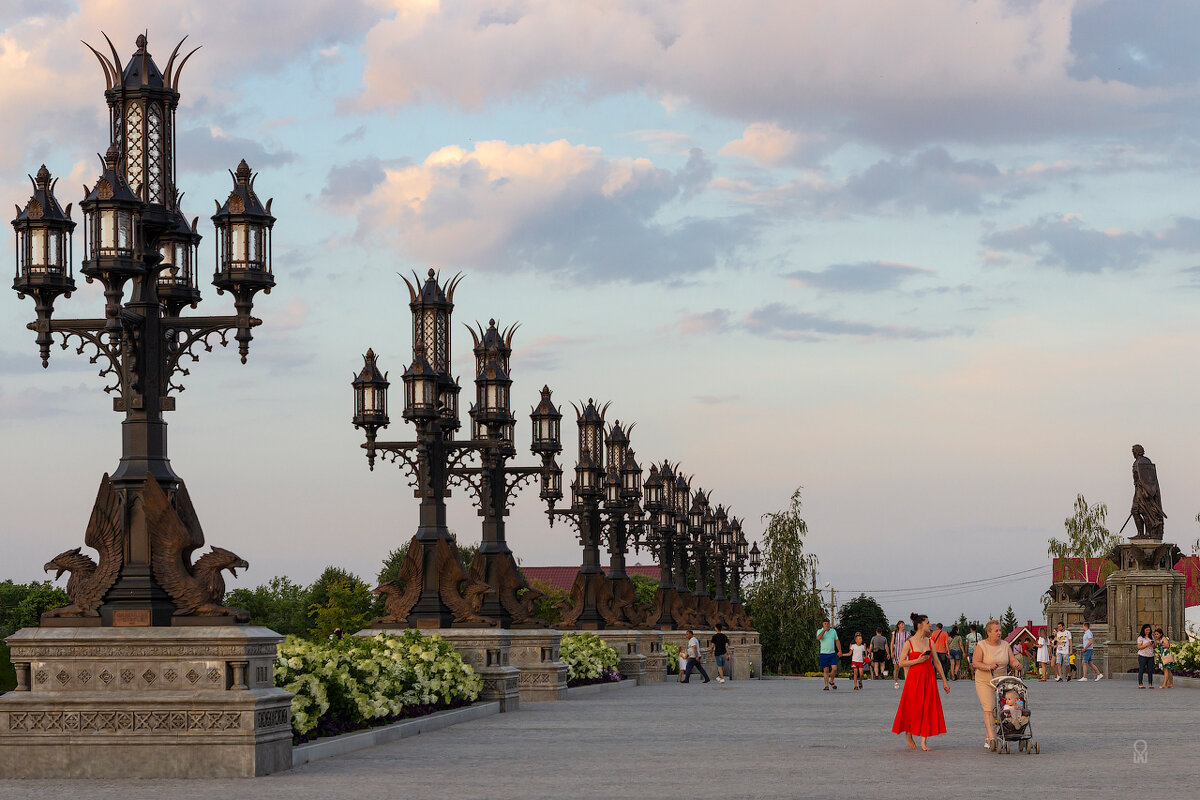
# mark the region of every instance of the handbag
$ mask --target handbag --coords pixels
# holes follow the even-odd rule
[[[1175,663],[1175,656],[1171,651],[1167,650],[1163,654],[1160,662],[1164,665],[1170,665]]]

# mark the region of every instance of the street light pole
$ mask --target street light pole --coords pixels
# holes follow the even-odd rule
[[[219,547],[192,564],[191,554],[205,543],[203,534],[183,482],[168,461],[165,411],[173,411],[187,363],[198,360],[197,346],[211,351],[214,339],[225,346],[231,332],[245,364],[253,329],[262,321],[251,316],[255,294],[275,286],[271,257],[272,203],[261,204],[254,187],[255,176],[244,160],[232,174],[233,190],[212,218],[217,234],[215,287],[234,296],[234,316],[185,316],[182,311],[199,303],[197,251],[201,236],[182,213],[176,180],[175,123],[180,72],[190,53],[177,66],[178,44],[162,72],[149,53],[145,36],[137,37],[137,51],[124,66],[110,41],[111,59],[90,47],[104,69],[112,133],[99,178],[82,200],[84,242],[81,274],[104,287],[105,315],[97,319],[53,319],[54,303],[74,293],[71,205],[64,212],[54,194],[55,183],[44,165],[33,180],[34,194],[12,223],[16,232],[17,263],[13,289],[34,299],[36,320],[31,324],[44,368],[55,340],[100,364],[116,412],[123,413],[121,460],[111,476],[104,476],[84,539],[99,553],[99,565],[76,549],[59,554],[46,565],[46,571],[73,572],[67,588],[70,605],[43,615],[45,626],[112,626],[221,625],[248,621],[248,613],[220,605],[225,589],[220,572],[247,567],[246,561]]]

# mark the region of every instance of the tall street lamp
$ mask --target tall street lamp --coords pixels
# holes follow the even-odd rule
[[[105,73],[112,136],[97,180],[81,202],[84,229],[81,274],[104,287],[105,315],[96,319],[54,319],[54,302],[74,293],[71,205],[60,207],[49,171],[42,165],[33,181],[34,194],[12,222],[16,235],[15,292],[34,298],[36,343],[45,368],[55,341],[99,363],[116,411],[123,414],[121,459],[113,475],[103,476],[84,542],[99,551],[99,565],[77,549],[61,553],[45,569],[73,573],[67,587],[70,605],[44,614],[45,626],[117,626],[218,625],[249,621],[247,613],[221,605],[224,587],[220,572],[248,566],[231,551],[216,548],[193,563],[190,557],[205,541],[185,486],[168,459],[165,412],[173,411],[187,363],[198,360],[197,346],[211,351],[214,337],[224,346],[232,331],[244,364],[257,320],[251,316],[255,294],[275,286],[271,258],[272,202],[260,203],[251,169],[243,160],[232,173],[233,189],[212,218],[217,235],[214,287],[233,296],[235,316],[184,316],[184,310],[199,304],[197,251],[201,237],[182,212],[176,178],[175,122],[180,72],[190,53],[176,67],[179,45],[161,71],[149,53],[145,36],[138,36],[134,56],[124,66],[110,42],[111,59],[92,48]]]
[[[542,391],[542,406],[533,410],[533,451],[543,457],[542,466],[509,466],[508,461],[515,456],[514,437],[515,419],[510,408],[510,361],[515,325],[501,332],[493,319],[486,330],[468,328],[472,333],[476,363],[476,400],[469,412],[472,420],[472,441],[478,444],[479,467],[455,467],[450,470],[450,481],[470,489],[482,520],[481,543],[469,569],[472,580],[486,584],[490,589],[479,598],[478,612],[503,627],[545,627],[534,617],[533,604],[544,595],[528,586],[506,541],[505,520],[516,494],[529,480],[545,477],[548,471],[557,467],[552,458],[561,448],[558,429],[561,416],[550,402],[550,390],[544,387]]]
[[[664,630],[686,628],[699,623],[681,596],[676,584],[676,574],[686,582],[686,577],[676,559],[684,545],[676,536],[676,481],[675,466],[664,460],[661,466],[653,464],[644,483],[645,507],[648,517],[648,528],[644,545],[654,553],[659,567],[659,583],[652,606],[653,612],[647,618],[646,625]]]
[[[404,278],[410,293],[413,337],[412,360],[402,378],[404,386],[403,418],[416,428],[416,441],[377,442],[378,431],[390,423],[387,411],[387,374],[380,372],[373,349],[364,356],[364,367],[351,383],[354,395],[354,426],[365,431],[368,463],[372,471],[378,454],[404,468],[419,500],[419,523],[395,582],[380,585],[375,592],[385,597],[385,616],[372,622],[378,628],[444,628],[456,624],[495,625],[477,612],[489,586],[468,576],[446,524],[446,502],[451,471],[473,456],[479,448],[478,442],[454,442],[453,435],[459,429],[458,398],[460,386],[450,373],[451,325],[454,291],[462,277],[457,275],[444,285],[431,268],[424,283],[415,274],[413,283]]]
[[[577,530],[582,547],[582,563],[567,600],[561,604],[562,616],[559,627],[593,630],[630,627],[624,615],[625,603],[614,596],[612,587],[600,564],[600,545],[604,530],[602,503],[606,502],[604,437],[605,415],[609,404],[598,407],[590,398],[582,408],[576,406],[578,437],[578,457],[571,487],[571,506],[565,509],[555,509],[556,496],[544,496],[551,526],[557,517],[565,519]],[[615,476],[609,488],[616,489],[619,485]]]
[[[634,426],[623,428],[619,420],[611,426],[607,438],[608,468],[605,484],[605,501],[604,506],[605,532],[610,558],[608,578],[614,597],[622,608],[626,621],[635,627],[644,627],[658,618],[658,610],[651,604],[641,604],[637,602],[636,589],[626,570],[626,554],[631,546],[640,546],[641,538],[652,520],[644,514],[641,506],[643,491],[642,470],[630,445],[629,434]]]

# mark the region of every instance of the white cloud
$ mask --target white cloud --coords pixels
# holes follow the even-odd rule
[[[345,182],[347,169],[332,169],[325,197],[337,207],[356,214],[361,234],[388,239],[416,261],[460,269],[536,270],[581,281],[621,279],[655,280],[714,267],[721,256],[753,235],[749,226],[735,226],[721,220],[688,218],[663,222],[658,217],[667,209],[678,212],[692,195],[705,189],[713,168],[701,152],[694,149],[686,165],[676,172],[658,167],[646,158],[608,158],[598,148],[561,141],[515,145],[502,141],[479,142],[470,150],[452,145],[436,150],[418,164],[371,164],[365,178],[355,180],[360,192],[334,188]]]
[[[391,1],[397,15],[374,26],[366,38],[364,88],[354,103],[364,109],[437,101],[477,110],[490,101],[567,91],[588,97],[638,91],[677,105],[680,99],[725,117],[794,130],[806,127],[842,132],[892,144],[957,138],[985,140],[1146,124],[1130,113],[1186,94],[1186,90],[1139,88],[1114,80],[1072,77],[1071,29],[1076,0],[1052,0],[1016,5],[1008,0],[917,0],[905,3],[880,3],[875,0],[763,0],[752,5],[708,0],[618,1],[586,5],[566,0],[462,0],[452,3]]]
[[[763,164],[774,165],[791,159],[795,154],[800,142],[799,134],[780,128],[777,124],[757,122],[750,125],[746,128],[741,139],[729,142],[718,152],[723,155],[731,155],[743,157]]]

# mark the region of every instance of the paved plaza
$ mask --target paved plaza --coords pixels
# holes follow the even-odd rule
[[[977,796],[971,785],[986,785],[988,797],[1032,798],[1066,790],[1086,798],[1186,796],[1194,780],[1200,724],[1200,690],[1138,691],[1129,681],[1032,685],[1031,702],[1041,755],[994,755],[983,750],[981,717],[973,686],[964,680],[953,685],[945,704],[949,734],[931,740],[932,753],[913,753],[889,730],[899,694],[888,681],[871,683],[857,693],[843,680],[837,692],[822,692],[820,679],[799,679],[682,686],[673,682],[605,693],[558,703],[526,704],[520,712],[498,715],[390,744],[306,765],[290,772],[261,779],[198,781],[0,781],[0,798],[87,798],[238,797],[286,800],[356,798],[669,798]],[[1134,763],[1136,741],[1145,741],[1147,764]]]

